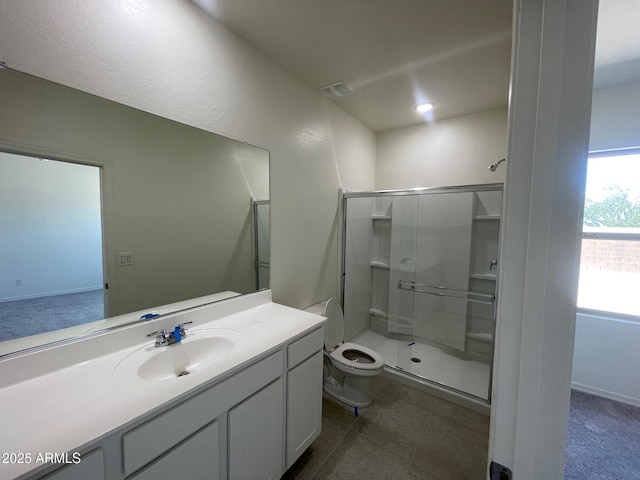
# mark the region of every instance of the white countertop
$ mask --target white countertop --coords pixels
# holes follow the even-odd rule
[[[0,389],[0,453],[31,453],[31,464],[0,463],[0,477],[4,480],[18,478],[44,466],[35,462],[38,453],[57,452],[74,452],[91,442],[98,440],[136,420],[143,415],[168,405],[187,394],[213,384],[279,347],[321,326],[325,318],[268,301],[244,310],[246,303],[241,297],[200,309],[190,316],[187,311],[171,320],[173,324],[193,320],[192,330],[187,334],[196,335],[199,330],[214,328],[231,329],[238,333],[239,340],[232,352],[219,363],[186,376],[162,381],[143,380],[134,372],[115,368],[126,356],[153,343],[153,339],[144,338],[139,327],[130,330],[141,341],[134,345],[8,385]],[[151,330],[161,323],[147,322],[142,329]],[[11,360],[16,368],[22,368],[18,358]],[[242,310],[219,317],[219,314],[239,309]],[[207,315],[220,318],[206,322]],[[43,354],[56,355],[61,353],[54,350]],[[270,300],[270,296],[261,295],[263,299]]]

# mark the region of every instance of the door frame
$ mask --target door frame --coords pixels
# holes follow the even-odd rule
[[[590,121],[597,12],[597,0],[515,0],[509,114],[507,177],[505,188],[499,274],[496,347],[490,429],[489,458],[511,469],[518,480],[562,479],[569,408],[581,232]]]
[[[116,311],[117,285],[109,279],[115,279],[115,263],[109,259],[115,259],[114,242],[113,212],[112,175],[111,163],[108,159],[77,154],[71,152],[61,151],[54,148],[43,148],[38,146],[13,142],[0,138],[0,151],[12,154],[39,158],[45,158],[61,162],[97,167],[100,173],[100,197],[101,211],[103,279],[102,283],[104,311],[104,319],[109,318]]]

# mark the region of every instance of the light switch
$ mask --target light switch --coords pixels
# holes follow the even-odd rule
[[[133,253],[131,252],[119,252],[121,253],[117,253],[117,266],[126,266],[133,265]]]

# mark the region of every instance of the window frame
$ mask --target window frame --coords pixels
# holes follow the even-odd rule
[[[582,240],[588,239],[601,240],[621,240],[640,241],[640,233],[620,232],[596,232],[588,230],[596,227],[583,227],[581,238],[581,249],[582,247]],[[577,313],[579,314],[590,315],[633,322],[640,323],[640,314],[637,315],[612,311],[580,307],[576,301]],[[588,154],[588,159],[606,157],[634,155],[640,155],[640,147],[631,147],[618,149],[590,151]]]

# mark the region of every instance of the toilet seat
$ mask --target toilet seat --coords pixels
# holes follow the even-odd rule
[[[344,341],[344,316],[340,306],[334,299],[330,299],[311,306],[305,309],[312,313],[326,317],[327,321],[324,325],[324,346],[323,391],[329,396],[350,407],[365,408],[372,404],[371,385],[371,378],[382,373],[384,369],[384,361],[381,355],[371,349],[361,345]]]
[[[343,343],[344,337],[344,318],[341,307],[334,299],[331,299],[318,305],[322,313],[320,313],[328,319],[325,325],[325,353],[337,369],[345,373],[355,376],[374,376],[380,374],[384,366],[384,360],[378,353],[371,349],[364,346],[348,342]],[[350,352],[349,356],[345,356],[345,352]]]
[[[367,347],[349,342],[345,342],[329,353],[328,355],[335,367],[346,373],[362,376],[374,376],[379,374],[384,365],[384,360],[377,352]],[[363,357],[370,357],[371,363],[364,362],[357,359],[351,360],[343,355],[348,351],[353,351],[357,354],[362,354]]]

